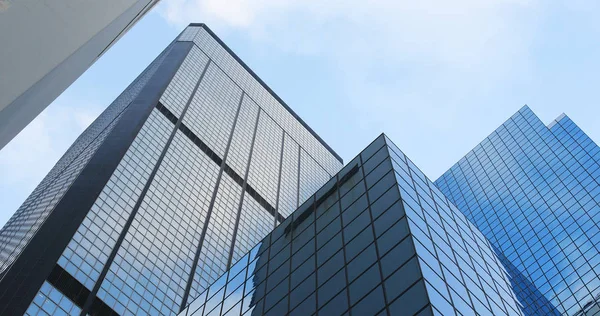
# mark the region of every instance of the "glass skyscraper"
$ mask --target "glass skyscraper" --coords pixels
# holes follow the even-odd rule
[[[600,315],[600,249],[599,208],[600,148],[564,113],[546,127],[526,105],[436,181],[434,186],[384,135],[374,142],[284,222],[186,308],[180,315],[282,315],[287,313],[302,315],[520,315]]]
[[[203,24],[191,24],[147,68],[81,135],[0,231],[0,314],[92,314],[176,314],[254,246],[342,167],[342,160],[279,98]]]
[[[546,127],[526,105],[477,146],[435,182],[442,192],[471,220],[490,242],[510,274],[515,292],[524,307],[524,312],[529,315],[594,315],[600,312],[598,304],[600,291],[600,148],[566,116],[562,115]]]
[[[489,243],[481,233],[385,135],[381,135],[283,222],[186,308],[179,316],[220,315],[467,315],[521,315],[521,311],[510,285],[507,274]]]
[[[0,231],[0,314],[171,315],[592,315],[600,313],[600,148],[564,114],[546,126],[525,106],[433,183],[383,134],[343,168],[342,159],[203,24],[190,24],[88,128],[86,129]]]

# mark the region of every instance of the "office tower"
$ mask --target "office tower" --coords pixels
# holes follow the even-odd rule
[[[61,0],[57,1],[30,1],[0,0],[0,42],[2,46],[0,52],[0,150],[38,115],[144,15],[159,1],[156,0],[123,0],[111,1],[109,5],[102,1]]]
[[[192,24],[151,63],[148,67],[98,118],[75,142],[0,232],[0,314],[107,314],[175,314],[249,250],[342,167],[341,159],[203,24]]]
[[[487,240],[411,161],[385,136],[381,135],[312,196],[290,216],[179,314],[180,316],[203,315],[350,315],[522,315],[505,271]]]
[[[600,148],[566,116],[562,115],[546,127],[526,105],[472,150],[435,182],[440,189],[478,228],[492,244],[510,274],[515,292],[522,304],[526,315],[593,315],[597,312],[600,289],[600,204],[600,163]]]

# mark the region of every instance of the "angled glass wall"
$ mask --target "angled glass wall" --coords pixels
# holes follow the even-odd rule
[[[92,315],[117,314],[175,314],[203,291],[342,167],[342,159],[230,50],[204,24],[192,24],[133,82],[81,136],[0,232],[0,314],[29,315],[79,312]]]
[[[549,126],[545,126],[526,105],[477,146],[435,182],[440,189],[483,233],[493,245],[510,274],[514,289],[527,315],[580,315],[584,314],[591,315],[598,310],[598,299],[600,288],[600,148],[566,116],[562,115]]]
[[[504,269],[485,238],[445,197],[402,152],[382,134],[302,205],[289,217],[180,313],[181,316],[202,315],[490,315],[521,315],[520,310]]]

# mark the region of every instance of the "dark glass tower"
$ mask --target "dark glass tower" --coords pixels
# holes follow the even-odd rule
[[[549,126],[545,126],[527,106],[519,111],[483,141],[436,181],[438,187],[482,232],[494,247],[511,276],[514,289],[527,315],[594,315],[599,312],[600,272],[600,148],[566,116],[562,115]]]
[[[0,314],[16,315],[21,314],[175,314],[239,259],[342,167],[341,159],[203,24],[190,24],[100,116],[75,142],[0,232]]]
[[[180,316],[217,315],[427,315],[521,315],[521,311],[510,285],[506,272],[486,239],[411,161],[385,136],[381,135],[230,269],[179,314]]]

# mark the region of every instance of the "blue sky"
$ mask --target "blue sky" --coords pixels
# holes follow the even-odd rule
[[[595,140],[600,139],[600,90],[598,86],[600,71],[600,22],[597,18],[600,2],[584,0],[557,1],[515,0],[397,1],[237,0],[163,0],[21,133],[0,152],[0,225],[4,224],[51,168],[77,136],[146,66],[189,22],[205,22],[347,162],[380,133],[385,132],[431,179],[435,179],[526,103],[547,124],[564,111]]]

